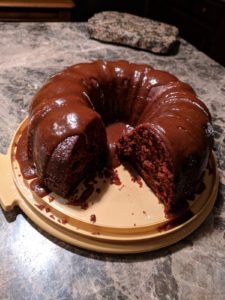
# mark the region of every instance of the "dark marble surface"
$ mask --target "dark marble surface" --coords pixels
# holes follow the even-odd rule
[[[5,154],[11,138],[20,121],[26,116],[31,97],[50,75],[71,64],[98,59],[126,59],[138,63],[148,63],[154,66],[171,72],[194,87],[198,94],[208,105],[213,115],[216,141],[215,146],[219,164],[220,182],[219,194],[213,211],[204,223],[192,234],[180,242],[165,249],[149,253],[132,255],[110,255],[94,253],[68,245],[46,234],[35,225],[18,209],[6,214],[0,208],[0,299],[43,299],[130,299],[225,299],[225,206],[224,202],[225,186],[225,69],[181,39],[179,53],[169,56],[160,56],[119,46],[105,44],[89,39],[86,24],[62,23],[0,23],[0,151]],[[0,176],[4,176],[3,169]]]

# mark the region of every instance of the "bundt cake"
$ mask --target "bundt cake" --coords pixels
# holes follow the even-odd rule
[[[90,170],[104,164],[110,145],[120,158],[130,161],[147,184],[164,204],[166,211],[170,211],[178,203],[192,196],[202,176],[207,164],[213,141],[213,134],[210,114],[204,103],[198,99],[192,88],[167,72],[155,69],[145,64],[136,64],[125,61],[99,61],[89,63],[83,63],[72,66],[50,78],[35,96],[30,107],[28,131],[28,158],[35,166],[38,177],[47,188],[62,196],[68,196]]]

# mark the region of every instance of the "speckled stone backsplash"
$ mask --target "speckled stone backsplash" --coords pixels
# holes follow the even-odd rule
[[[166,299],[224,300],[225,293],[225,180],[225,69],[182,39],[177,54],[168,56],[156,55],[140,50],[136,50],[126,47],[107,44],[90,39],[86,23],[0,23],[0,151],[5,154],[11,138],[20,121],[27,115],[28,107],[32,97],[50,75],[72,64],[99,59],[124,59],[137,63],[147,63],[172,73],[193,86],[199,96],[208,106],[212,114],[215,132],[215,148],[219,166],[220,182],[219,194],[213,211],[204,223],[192,234],[177,244],[158,251],[133,255],[121,255],[97,254],[68,245],[50,236],[37,227],[18,209],[6,214],[0,208],[0,299],[6,300],[35,299],[47,300],[52,299],[68,300],[121,299],[135,300]],[[3,169],[0,176],[4,176]]]

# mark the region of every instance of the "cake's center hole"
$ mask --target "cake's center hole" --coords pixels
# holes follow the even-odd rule
[[[107,137],[109,148],[109,162],[114,168],[119,166],[121,163],[118,156],[116,152],[116,144],[122,136],[132,130],[132,127],[122,122],[114,122],[116,123],[109,124],[106,128]]]
[[[120,122],[116,122],[116,123],[109,124],[106,128],[107,134],[108,143],[111,145],[117,143],[121,136],[129,130],[130,126],[124,123]]]

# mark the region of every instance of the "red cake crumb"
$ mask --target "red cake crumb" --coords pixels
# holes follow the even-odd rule
[[[51,213],[50,218],[55,219],[54,214],[53,216]]]
[[[113,170],[111,175],[110,178],[110,184],[121,185],[122,184],[118,175],[118,171],[117,170]]]
[[[53,196],[49,196],[48,200],[50,201],[48,202],[52,202],[55,198]]]
[[[144,185],[143,184],[140,174],[139,176],[137,173],[131,165],[127,163],[125,163],[124,166],[125,170],[127,170],[129,172],[131,179],[132,182],[137,183],[138,183],[138,184],[140,188]]]
[[[61,224],[65,225],[65,224],[69,222],[65,219],[57,219],[57,221]]]
[[[86,209],[88,208],[88,204],[89,203],[85,202],[81,204],[80,207],[85,210]]]
[[[96,222],[96,215],[94,214],[93,213],[90,217],[90,221],[94,223]]]
[[[46,213],[48,213],[52,210],[48,207],[45,208]]]
[[[38,209],[42,211],[44,208],[45,210],[45,205],[41,204],[35,204],[35,205]]]
[[[139,187],[141,188],[143,185],[141,178],[139,175],[135,175],[134,177],[134,174],[131,178],[132,181],[138,183]]]

